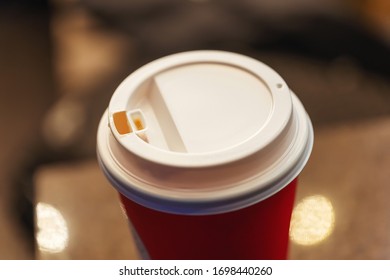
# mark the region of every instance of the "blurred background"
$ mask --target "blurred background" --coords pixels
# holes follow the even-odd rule
[[[390,71],[390,2],[386,0],[273,0],[131,0],[1,0],[0,5],[0,209],[0,259],[98,259],[137,258],[133,243],[123,244],[128,238],[128,232],[114,194],[96,164],[95,147],[97,125],[115,89],[123,79],[140,66],[164,55],[195,49],[214,49],[232,51],[248,55],[266,63],[277,71],[302,101],[313,122],[316,136],[313,155],[302,175],[290,236],[291,240],[290,259],[390,259],[390,206],[386,200],[390,195]]]

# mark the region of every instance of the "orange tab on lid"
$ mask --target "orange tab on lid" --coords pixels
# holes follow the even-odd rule
[[[113,114],[113,119],[115,127],[119,134],[124,135],[122,134],[127,134],[132,132],[127,116],[126,111],[121,111]]]

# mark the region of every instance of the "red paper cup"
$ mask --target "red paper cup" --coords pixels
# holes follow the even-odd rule
[[[269,67],[254,59],[237,54],[218,51],[194,51],[168,56],[150,63],[134,72],[117,88],[103,117],[98,130],[97,149],[100,165],[113,186],[119,191],[121,200],[132,228],[147,256],[153,259],[283,259],[287,257],[289,227],[298,175],[308,160],[313,145],[313,132],[310,120],[302,105],[281,77]]]

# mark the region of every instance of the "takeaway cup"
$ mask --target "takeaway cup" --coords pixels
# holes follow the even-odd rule
[[[310,120],[303,106],[282,78],[273,70],[258,60],[238,54],[220,51],[190,51],[161,58],[141,67],[126,78],[115,91],[98,127],[97,150],[100,166],[109,180],[119,193],[121,203],[133,230],[148,256],[153,259],[286,259],[288,250],[288,233],[298,175],[308,160],[313,145],[313,132]]]

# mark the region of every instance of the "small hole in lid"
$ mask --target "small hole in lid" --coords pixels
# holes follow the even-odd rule
[[[277,83],[276,86],[278,89],[282,89],[283,88],[283,84],[281,83]]]
[[[138,110],[137,110],[130,113],[133,126],[133,129],[136,131],[140,131],[146,129],[144,118],[142,112]]]
[[[126,111],[121,111],[113,114],[113,121],[116,129],[118,133],[122,135],[127,134],[132,132],[132,130],[128,121]]]

